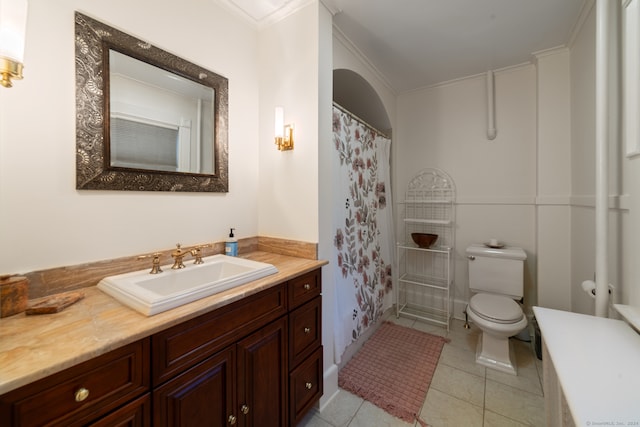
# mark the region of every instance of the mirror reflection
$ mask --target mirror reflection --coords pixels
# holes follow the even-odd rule
[[[213,105],[215,94],[213,89],[133,58],[113,49],[109,49],[110,136],[109,141],[110,166],[115,167],[177,172],[212,174],[214,162],[213,141]]]

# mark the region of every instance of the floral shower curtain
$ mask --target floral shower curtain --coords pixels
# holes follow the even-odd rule
[[[337,190],[337,202],[334,206],[333,222],[335,231],[334,238],[334,258],[331,263],[334,267],[334,275],[336,283],[335,360],[339,363],[344,350],[361,336],[369,326],[375,323],[392,303],[392,269],[394,253],[394,246],[390,173],[390,139],[361,122],[354,116],[333,105],[333,134],[334,142],[333,159],[334,177],[333,188]]]

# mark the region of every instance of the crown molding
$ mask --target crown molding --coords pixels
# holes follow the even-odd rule
[[[384,75],[367,57],[341,30],[341,29],[334,24],[333,27],[333,38],[338,41],[358,59],[390,92],[397,96],[398,92],[393,87],[389,81]]]
[[[263,29],[280,21],[307,6],[318,1],[319,0],[291,0],[275,11],[258,20],[252,16],[234,3],[233,0],[213,0],[235,15],[241,18],[257,30]],[[325,1],[332,2],[332,0],[321,0],[326,7]]]
[[[573,27],[568,41],[566,45],[570,49],[572,48],[578,35],[582,29],[595,3],[595,0],[586,0],[583,5],[577,20]]]

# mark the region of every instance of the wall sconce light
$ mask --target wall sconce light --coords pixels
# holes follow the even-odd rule
[[[292,150],[294,145],[293,132],[293,124],[284,125],[284,114],[283,107],[275,107],[275,143],[280,151]]]
[[[18,80],[23,78],[22,74],[27,18],[27,11],[28,7],[27,0],[0,0],[0,67],[1,85],[8,88],[12,87],[12,79]]]

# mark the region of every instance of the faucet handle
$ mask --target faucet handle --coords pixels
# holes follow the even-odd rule
[[[199,245],[194,247],[194,249],[192,253],[195,259],[194,264],[201,264],[205,262],[202,259],[202,251],[200,251],[204,248],[211,247],[211,244],[205,244],[203,245]]]
[[[152,268],[150,272],[150,274],[157,274],[162,272],[162,269],[160,267],[160,258],[162,254],[161,252],[156,252],[152,254],[142,255],[138,256],[137,259],[140,260],[150,258],[152,258]]]

